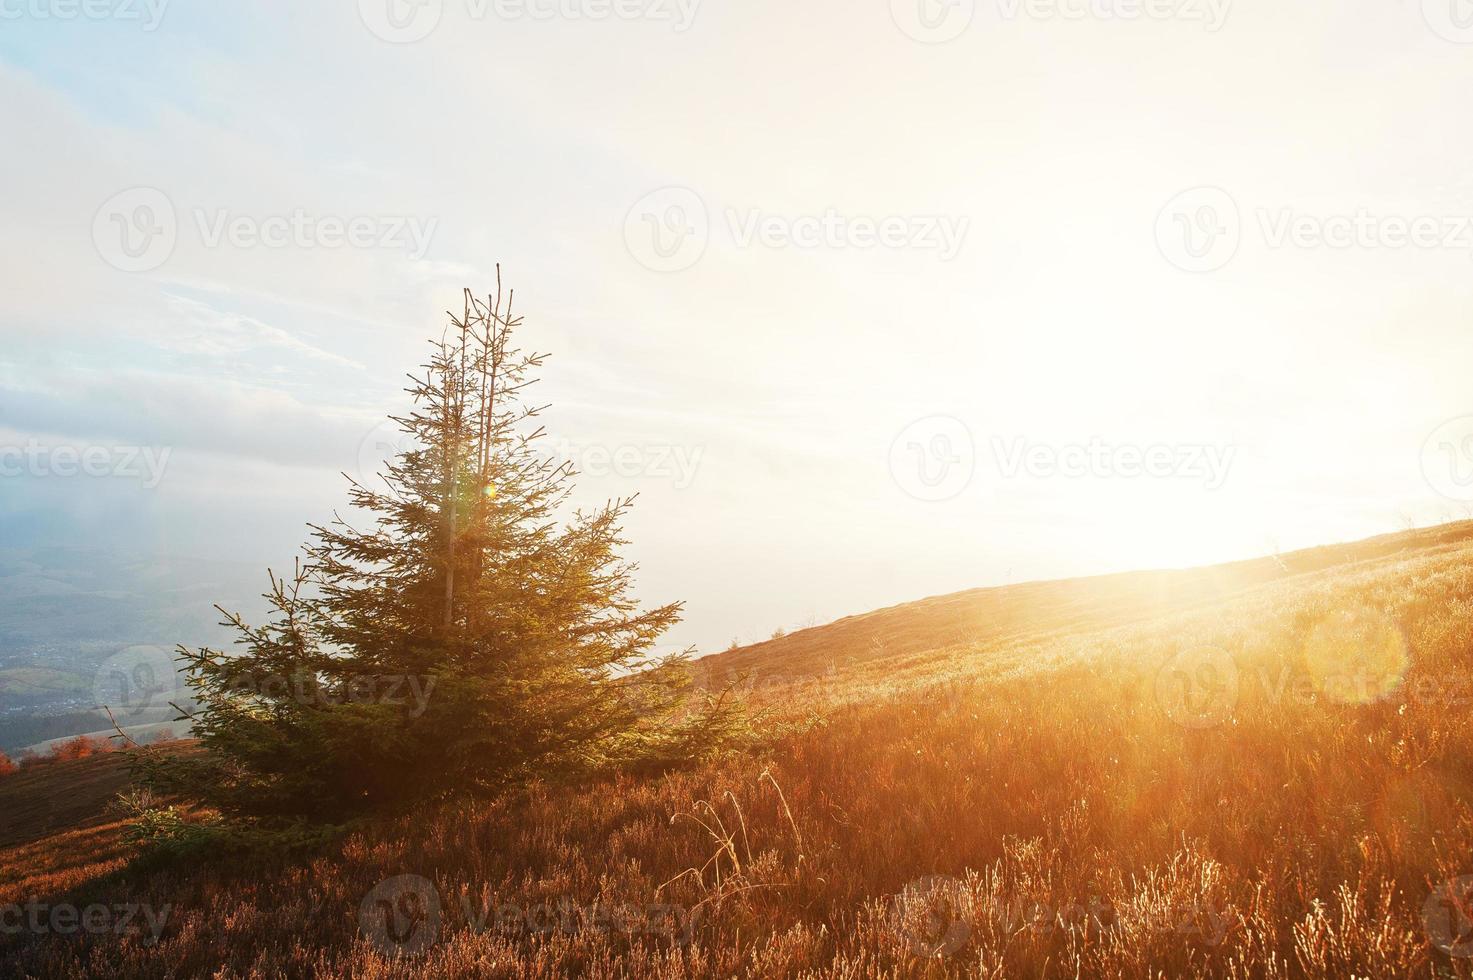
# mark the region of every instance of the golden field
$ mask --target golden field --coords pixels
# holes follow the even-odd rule
[[[124,869],[116,819],[81,788],[105,785],[121,755],[29,769],[0,782],[8,822],[1,854],[0,974],[41,977],[939,977],[1473,977],[1473,524],[1458,524],[1232,565],[980,590],[885,609],[698,661],[708,685],[734,684],[761,714],[764,743],[693,771],[578,786],[541,785],[511,797],[461,800],[359,829],[326,853]],[[64,827],[36,816],[38,799],[86,800]],[[66,930],[55,909],[100,907],[91,927]]]

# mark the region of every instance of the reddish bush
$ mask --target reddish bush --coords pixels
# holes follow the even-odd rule
[[[19,767],[6,755],[0,751],[0,777],[8,776],[16,772]]]
[[[96,754],[107,752],[111,750],[111,744],[105,739],[94,738],[87,736],[80,736],[74,739],[57,743],[50,749],[50,759],[62,761],[86,758]]]

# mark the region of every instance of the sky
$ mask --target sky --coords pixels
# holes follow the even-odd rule
[[[1473,330],[1473,130],[1463,124],[1473,66],[1473,14],[1462,0],[1315,4],[1260,0],[334,0],[224,5],[204,0],[0,0],[0,268],[0,549],[69,545],[287,566],[306,529],[346,503],[344,472],[367,475],[395,440],[381,419],[406,407],[402,386],[465,287],[515,286],[525,344],[552,354],[537,390],[553,451],[581,465],[580,502],[639,493],[627,530],[642,597],[687,604],[669,644],[704,650],[928,595],[1014,581],[1232,560],[1473,514]]]

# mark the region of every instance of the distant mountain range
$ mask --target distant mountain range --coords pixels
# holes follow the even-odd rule
[[[219,625],[217,603],[258,621],[267,609],[259,594],[267,587],[266,570],[257,565],[68,548],[0,549],[0,751],[106,726],[106,718],[97,709],[99,668],[129,651],[148,651],[155,660],[166,658],[176,645],[217,645],[231,641],[230,632]]]

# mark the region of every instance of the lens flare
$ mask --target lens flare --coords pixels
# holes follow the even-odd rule
[[[1396,623],[1383,613],[1368,607],[1337,610],[1318,623],[1309,633],[1303,651],[1304,663],[1317,691],[1330,700],[1344,704],[1368,704],[1386,697],[1400,689],[1411,661],[1405,638]]]

